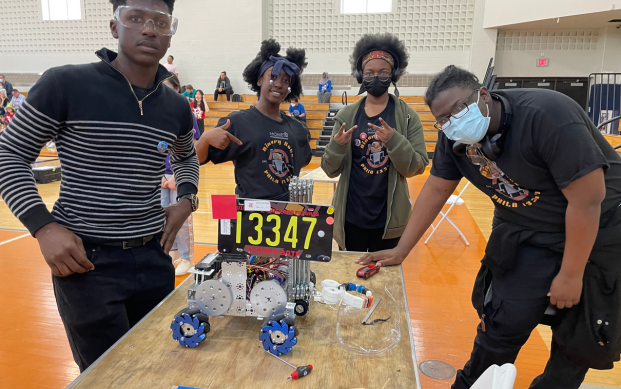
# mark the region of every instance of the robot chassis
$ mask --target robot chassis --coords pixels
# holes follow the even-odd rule
[[[194,282],[187,291],[187,307],[176,314],[171,324],[172,336],[181,346],[196,347],[203,341],[210,330],[209,316],[250,316],[265,320],[258,336],[265,350],[275,355],[287,354],[297,342],[298,329],[295,325],[295,317],[309,315],[312,298],[316,292],[316,276],[310,269],[310,261],[293,258],[279,258],[265,264],[256,265],[257,257],[244,253],[210,253],[198,263],[192,271],[194,275]],[[313,184],[312,180],[301,180],[294,176],[290,185],[291,201],[311,203]],[[264,279],[256,283],[256,270],[263,273]],[[273,262],[277,262],[277,268],[273,267]]]

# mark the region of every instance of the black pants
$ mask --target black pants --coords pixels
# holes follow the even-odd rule
[[[199,131],[199,133],[201,136],[204,132],[205,125],[204,120],[205,119],[197,119],[196,118]]]
[[[345,224],[345,246],[347,251],[373,252],[395,248],[398,243],[400,238],[386,239],[382,239],[384,232],[384,228],[372,229],[364,229],[346,221]]]
[[[52,277],[58,309],[66,331],[74,359],[82,372],[98,358],[174,289],[175,278],[172,260],[159,246],[159,237],[153,239],[144,246],[126,250],[119,247],[85,244],[88,259],[94,264],[95,270],[82,274],[74,274],[67,277]]]
[[[226,94],[227,101],[230,101],[231,99],[231,95],[233,94],[233,90],[231,89],[226,89],[221,92],[217,89],[216,89],[214,93],[214,101],[218,101],[218,95],[221,94]]]
[[[463,389],[470,388],[479,376],[492,364],[501,365],[508,363],[514,363],[520,350],[542,318],[549,304],[548,292],[552,281],[560,269],[561,259],[559,254],[545,248],[528,246],[520,246],[513,267],[501,274],[494,274],[491,283],[491,300],[484,307],[486,332],[484,332],[479,324],[470,359],[462,370],[458,371],[452,389]],[[553,339],[549,360],[542,375],[538,376],[531,385],[530,389],[576,389],[580,387],[588,369],[574,363],[568,359],[560,346]]]

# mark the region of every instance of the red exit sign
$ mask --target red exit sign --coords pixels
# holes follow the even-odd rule
[[[540,58],[542,59],[538,59],[537,63],[537,67],[544,67],[548,66],[549,62],[549,59],[545,58]]]

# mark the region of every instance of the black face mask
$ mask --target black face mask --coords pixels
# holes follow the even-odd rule
[[[360,93],[359,94],[366,90],[369,94],[375,97],[379,97],[383,95],[387,92],[389,87],[391,83],[391,79],[389,78],[384,81],[380,80],[379,76],[374,76],[369,83],[365,78],[361,85]]]

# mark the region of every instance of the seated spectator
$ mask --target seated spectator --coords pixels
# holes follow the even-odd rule
[[[305,123],[306,121],[306,115],[304,106],[300,103],[299,102],[298,98],[293,98],[291,99],[291,103],[289,109],[288,115],[293,117],[298,120]]]
[[[187,84],[185,87],[185,92],[183,92],[183,96],[190,102],[194,99],[195,95],[195,91],[192,85],[191,84]]]
[[[7,96],[7,91],[4,89],[0,89],[0,118],[4,117],[6,113],[5,108],[9,105],[10,101],[8,97]]]
[[[319,103],[329,103],[330,101],[332,87],[332,83],[327,72],[323,72],[323,78],[319,82],[318,91],[318,95],[317,93]]]
[[[177,66],[173,64],[174,58],[172,55],[169,55],[167,59],[167,64],[164,64],[164,67],[171,73],[178,77],[178,70]]]
[[[4,75],[5,74],[0,74],[0,83],[6,91],[7,96],[9,96],[12,94],[13,88],[12,84],[10,82],[9,83]]]
[[[233,94],[233,90],[229,79],[227,76],[225,71],[223,71],[217,81],[216,89],[214,93],[214,101],[218,101],[218,94],[226,94],[227,101],[231,101],[231,95]]]
[[[11,100],[11,104],[15,110],[15,111],[18,110],[21,105],[25,100],[25,96],[20,94],[18,90],[17,89],[13,89],[12,94],[13,98]]]

